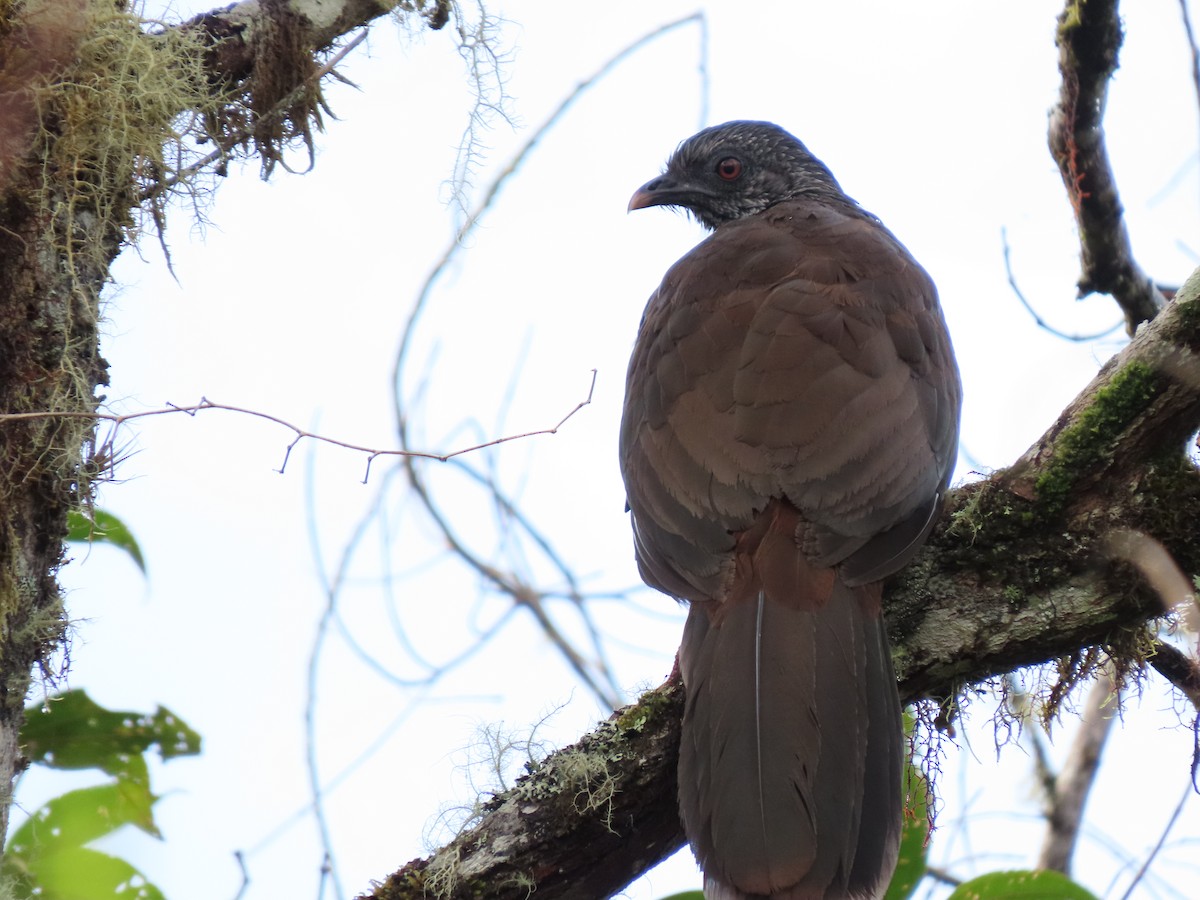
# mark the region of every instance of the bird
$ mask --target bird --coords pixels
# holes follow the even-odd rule
[[[689,605],[677,659],[685,696],[677,774],[680,819],[703,874],[707,900],[861,900],[882,896],[895,868],[904,813],[902,778],[905,741],[899,696],[882,611],[882,581],[910,561],[934,526],[956,462],[962,387],[934,281],[883,223],[844,192],[828,168],[795,136],[771,122],[734,121],[702,130],[678,145],[662,173],[635,190],[627,209],[668,206],[688,213],[711,234],[671,266],[646,305],[629,363],[618,448],[639,573],[647,584]]]

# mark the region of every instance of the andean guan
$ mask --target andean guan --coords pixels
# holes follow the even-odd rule
[[[881,222],[844,193],[830,171],[793,136],[770,122],[736,121],[703,130],[678,146],[662,174],[635,191],[628,208],[682,207],[713,233],[672,266],[646,306],[628,371],[619,451],[640,574],[648,584],[690,605],[678,658],[686,696],[678,770],[680,815],[712,900],[876,898],[884,892],[895,866],[904,804],[901,783],[904,738],[896,683],[881,610],[882,580],[907,563],[931,530],[956,460],[962,386],[935,287],[929,276]]]

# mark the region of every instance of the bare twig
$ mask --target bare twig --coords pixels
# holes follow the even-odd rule
[[[406,449],[389,449],[370,447],[309,431],[270,413],[238,406],[210,401],[203,397],[195,404],[182,406],[168,402],[165,407],[131,413],[89,413],[62,411],[37,411],[18,413],[0,413],[0,426],[7,422],[36,419],[87,419],[112,422],[115,429],[131,421],[144,418],[181,413],[194,417],[200,411],[223,410],[269,421],[293,432],[295,436],[286,448],[283,460],[277,472],[283,475],[293,450],[302,440],[307,439],[366,454],[368,458],[363,483],[368,481],[371,464],[376,458],[394,456],[399,457],[410,456],[446,462],[457,457],[513,441],[544,435],[554,435],[577,413],[592,402],[596,379],[596,370],[592,369],[588,395],[551,427],[503,436],[444,453]]]
[[[1057,34],[1061,83],[1059,99],[1051,113],[1048,139],[1052,155],[1058,165],[1078,224],[1081,249],[1080,297],[1095,292],[1110,293],[1125,314],[1127,329],[1131,335],[1139,323],[1152,319],[1166,302],[1159,290],[1134,260],[1121,203],[1107,153],[1102,121],[1107,97],[1108,83],[1117,66],[1122,36],[1117,0],[1066,0],[1064,11],[1059,16]]]
[[[930,865],[925,868],[925,875],[938,882],[952,887],[956,887],[962,883],[961,879],[953,875],[941,867]]]
[[[529,138],[518,152],[490,183],[477,205],[467,216],[422,285],[404,328],[393,370],[393,383],[398,394],[404,366],[416,324],[423,312],[435,285],[464,246],[465,239],[476,229],[479,220],[494,204],[503,188],[532,154],[545,134],[555,127],[582,95],[632,54],[668,32],[690,24],[698,24],[703,28],[707,26],[703,12],[695,13],[657,28],[628,46],[612,57],[594,73],[576,86],[542,124],[532,132]],[[402,436],[406,430],[406,423],[401,413],[399,420]]]
[[[242,881],[236,894],[233,900],[242,900],[250,884],[250,878],[248,869],[246,865],[245,854],[240,850],[234,852],[234,856],[240,871]]]
[[[1010,252],[1011,248],[1007,238],[1007,230],[1002,227],[1001,232],[1003,259],[1008,282],[1014,294],[1025,309],[1034,319],[1036,325],[1054,336],[1073,342],[1086,342],[1099,339],[1110,335],[1121,325],[1120,321],[1103,331],[1087,335],[1069,334],[1049,325],[1035,309],[1026,297],[1017,283],[1011,262]]]
[[[570,595],[592,641],[594,660],[589,660],[574,647],[544,606],[547,593],[539,590],[525,577],[491,563],[467,546],[454,530],[450,517],[442,510],[419,469],[411,459],[403,465],[415,493],[445,537],[448,546],[492,586],[509,596],[517,606],[528,609],[578,677],[602,702],[611,707],[618,703],[621,692],[605,661],[599,634],[573,585],[575,579],[559,561],[558,554],[550,550],[550,542],[523,517],[513,517],[523,533],[540,546],[572,587]],[[706,49],[706,21],[703,13],[695,13],[655,29],[617,52],[586,79],[577,84],[488,185],[474,209],[467,216],[421,286],[404,328],[392,372],[398,433],[402,448],[411,446],[408,418],[402,398],[405,369],[418,323],[440,278],[464,247],[467,238],[475,231],[482,216],[495,205],[504,187],[532,155],[545,135],[551,131],[589,89],[600,81],[632,55],[666,33],[692,24],[701,27],[702,49]],[[494,479],[464,467],[492,493],[500,509],[513,509]]]
[[[1198,46],[1189,11],[1188,0],[1179,0],[1180,11],[1185,33],[1189,46],[1191,58],[1191,70],[1193,85],[1197,96],[1198,106],[1200,106],[1200,46]]]
[[[349,553],[344,554],[332,576],[324,569],[315,527],[316,517],[308,516],[309,537],[314,549],[313,555],[326,597],[326,603],[319,620],[308,660],[306,701],[304,714],[306,763],[311,801],[311,807],[327,865],[338,897],[345,896],[341,889],[332,842],[332,837],[324,802],[325,797],[318,760],[317,725],[318,684],[321,658],[330,627],[335,618],[339,593],[348,573],[351,557]],[[355,544],[370,520],[369,516],[360,520],[355,537]],[[371,512],[375,511],[385,495],[382,490],[375,495]]]
[[[1192,790],[1192,786],[1188,785],[1185,789],[1171,816],[1151,851],[1143,862],[1121,899],[1128,900],[1137,886],[1146,874],[1150,866],[1164,845],[1166,840],[1177,821]]]
[[[530,611],[553,646],[557,648],[581,682],[602,702],[613,708],[619,705],[620,690],[613,682],[607,667],[600,666],[598,671],[593,671],[596,667],[583,656],[550,616],[543,603],[544,595],[515,572],[508,571],[490,563],[474,551],[459,537],[453,524],[430,495],[427,483],[422,478],[414,477],[410,463],[405,465],[409,472],[413,489],[444,536],[450,548],[464,562],[494,587],[511,598],[517,608],[524,607]]]
[[[454,237],[423,283],[402,333],[393,373],[401,451],[395,454],[349,444],[352,448],[368,454],[368,467],[378,456],[391,455],[455,461],[455,465],[492,494],[496,508],[552,562],[566,586],[565,596],[576,606],[593,643],[596,660],[589,660],[574,646],[546,609],[545,600],[563,592],[541,591],[517,573],[492,564],[461,540],[411,461],[393,471],[406,473],[414,493],[429,514],[451,551],[500,592],[513,599],[507,611],[482,634],[475,635],[469,647],[446,662],[431,666],[414,653],[409,655],[427,670],[420,680],[401,679],[357,642],[336,611],[346,574],[369,526],[383,522],[384,501],[389,489],[388,478],[378,487],[375,499],[344,548],[333,578],[323,576],[328,600],[314,642],[310,662],[306,719],[311,800],[332,872],[332,847],[324,809],[324,789],[318,774],[315,733],[318,693],[317,676],[321,652],[334,624],[353,651],[380,676],[406,689],[429,684],[482,648],[519,608],[527,608],[582,682],[604,703],[615,707],[621,692],[603,657],[602,644],[573,573],[552,546],[498,486],[495,475],[470,466],[462,459],[467,453],[491,449],[515,439],[518,435],[477,443],[445,455],[412,449],[404,403],[400,402],[401,378],[416,325],[441,275],[460,252],[467,237],[499,195],[502,187],[520,168],[546,130],[558,122],[579,95],[626,56],[663,32],[695,20],[704,23],[701,13],[662,28],[625,49],[587,81],[577,87],[487,188],[480,202],[455,231]],[[594,369],[587,397],[551,427],[520,436],[555,432],[591,401],[597,377]],[[281,421],[297,435],[287,452],[309,433]],[[314,532],[315,557],[321,559]],[[407,642],[400,627],[401,643]]]

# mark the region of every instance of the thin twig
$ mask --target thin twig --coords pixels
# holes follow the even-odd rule
[[[578,577],[546,537],[534,525],[520,508],[492,481],[487,480],[462,460],[455,460],[451,463],[456,466],[465,474],[490,490],[497,505],[528,537],[563,578],[566,589],[558,594],[548,590],[542,592],[542,598],[561,597],[574,605],[588,633],[600,669],[604,674],[614,696],[619,696],[621,692],[609,667],[606,663],[602,640],[593,618],[587,609],[586,602],[595,599],[594,595],[585,595],[579,585]]]
[[[410,339],[435,283],[463,246],[463,242],[498,195],[504,182],[515,173],[545,129],[556,123],[579,93],[612,67],[613,62],[575,90],[489,188],[479,206],[471,213],[426,279],[403,330],[393,373],[393,384],[397,393],[398,427],[403,450],[384,451],[325,438],[272,416],[253,413],[292,430],[296,436],[287,449],[281,472],[294,448],[305,436],[368,454],[364,483],[369,479],[371,463],[380,456],[421,457],[444,462],[524,437],[555,433],[592,401],[598,372],[593,370],[587,396],[552,427],[482,442],[445,454],[413,450],[408,442],[407,422],[399,402],[400,381]],[[332,624],[336,625],[352,650],[381,677],[399,684],[403,682],[355,641],[337,613],[337,604],[350,565],[367,529],[380,518],[387,489],[386,478],[367,513],[362,517],[342,553],[336,572],[330,577],[323,571],[318,537],[312,528],[310,534],[327,599],[310,652],[305,717],[307,758],[312,808],[333,878],[337,881],[331,835],[324,807],[324,793],[317,760],[316,719],[320,657]],[[410,466],[404,466],[415,492],[446,537],[453,551],[503,592],[518,600],[487,632],[477,637],[466,651],[432,669],[421,682],[427,685],[472,656],[523,605],[530,609],[541,626],[589,689],[608,705],[617,705],[620,693],[606,665],[599,667],[606,685],[593,678],[589,666],[549,618],[537,593],[506,573],[500,572],[469,551],[455,536],[428,494],[424,483]],[[515,506],[490,484],[498,503],[514,517],[564,576],[578,605],[582,606],[573,576],[546,539],[516,513]],[[654,32],[653,36],[696,18],[699,14]],[[203,401],[190,412],[203,408],[229,408]],[[175,407],[141,415],[190,410]],[[596,634],[589,617],[584,617],[590,633]],[[478,477],[473,468],[461,467],[474,477]],[[626,57],[633,48],[627,48],[617,59]],[[644,38],[633,47],[643,46],[649,38]]]
[[[689,24],[698,23],[704,28],[706,21],[705,13],[698,12],[664,25],[650,32],[612,57],[595,72],[576,86],[542,124],[532,132],[530,138],[488,186],[476,207],[465,219],[422,285],[404,327],[393,370],[393,382],[398,393],[404,364],[417,321],[422,314],[435,285],[464,246],[466,238],[475,230],[481,217],[493,206],[504,186],[514,176],[540,143],[543,136],[555,126],[586,91],[632,54],[666,33]],[[400,431],[404,433],[404,418],[400,416]]]
[[[1185,789],[1171,816],[1151,851],[1143,862],[1121,899],[1128,900],[1139,883],[1143,879],[1152,863],[1164,845],[1167,838],[1177,821],[1192,790],[1192,786],[1190,783]]]
[[[59,411],[38,411],[0,414],[0,425],[12,421],[40,419],[84,419],[113,422],[115,428],[137,419],[181,413],[194,417],[198,412],[208,410],[222,410],[265,420],[281,426],[293,432],[295,436],[286,448],[283,460],[276,472],[284,474],[293,450],[302,440],[307,439],[366,454],[369,458],[362,483],[367,483],[371,464],[376,458],[393,456],[398,457],[410,456],[446,462],[457,457],[513,441],[545,435],[554,435],[574,416],[592,402],[597,374],[593,368],[587,396],[551,427],[507,435],[444,453],[406,449],[389,449],[365,446],[314,432],[296,425],[273,414],[244,407],[210,401],[204,397],[194,404],[183,406],[168,402],[165,407],[131,413],[119,413]]]
[[[409,421],[402,398],[404,374],[417,325],[429,302],[435,286],[466,244],[466,240],[476,229],[481,219],[496,203],[503,189],[531,156],[544,136],[556,126],[583,95],[630,56],[666,33],[691,24],[699,24],[704,39],[706,23],[704,13],[695,13],[653,30],[618,52],[572,90],[485,189],[477,205],[467,216],[422,284],[404,327],[393,367],[393,384],[398,436],[402,447],[410,447]],[[517,605],[528,608],[571,667],[603,704],[612,705],[617,702],[620,694],[601,656],[595,665],[584,659],[561,632],[542,604],[545,594],[536,590],[516,573],[501,571],[470,550],[450,529],[449,519],[438,506],[422,475],[410,458],[404,466],[415,494],[422,501],[433,520],[443,531],[450,547],[473,569],[499,590],[509,595]],[[523,531],[541,546],[548,547],[550,543],[522,519]],[[588,616],[583,619],[598,648],[598,636]],[[482,478],[494,494],[499,491],[492,481]],[[489,442],[486,446],[495,446],[498,442]]]
[[[1044,320],[1029,301],[1017,283],[1011,262],[1010,253],[1011,248],[1007,238],[1006,228],[1001,228],[1003,259],[1008,282],[1013,292],[1021,304],[1033,318],[1036,325],[1054,336],[1073,342],[1087,342],[1103,338],[1111,334],[1122,326],[1120,321],[1103,331],[1088,335],[1068,334],[1052,326]]]
[[[944,869],[938,866],[928,865],[925,870],[925,875],[933,880],[952,887],[956,887],[962,883],[961,879],[953,875]]]
[[[245,858],[245,854],[240,850],[234,851],[234,856],[239,868],[242,877],[242,881],[234,900],[242,900],[250,884],[250,877]]]
[[[307,686],[304,717],[306,766],[308,776],[312,811],[324,852],[326,865],[333,880],[337,897],[343,897],[332,844],[332,834],[326,813],[318,759],[317,732],[317,689],[322,651],[336,612],[336,601],[349,568],[350,555],[344,554],[331,578],[325,569],[316,528],[316,516],[310,515],[308,519],[308,529],[318,576],[325,590],[326,603],[319,619],[309,656],[307,671]],[[369,520],[365,517],[360,521],[355,537],[360,536]],[[384,495],[380,490],[373,501],[373,506],[379,503]],[[310,476],[308,483],[310,509],[312,480]]]
[[[511,598],[516,607],[524,607],[530,611],[549,639],[586,687],[603,703],[614,709],[620,705],[619,691],[614,691],[595,677],[591,671],[592,667],[557,626],[544,607],[542,594],[513,572],[503,570],[493,565],[471,550],[457,534],[451,523],[429,494],[427,484],[411,472],[413,464],[409,459],[404,466],[408,469],[413,490],[422,501],[450,547],[459,558],[497,589]]]
[[[1191,71],[1193,84],[1197,97],[1198,106],[1200,106],[1200,47],[1197,43],[1190,16],[1188,0],[1179,0],[1181,15],[1185,33],[1189,45],[1191,56]]]

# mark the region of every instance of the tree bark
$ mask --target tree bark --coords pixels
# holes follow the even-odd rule
[[[1193,526],[1200,516],[1200,475],[1184,453],[1184,443],[1200,426],[1200,268],[1171,303],[1118,354],[1014,466],[952,491],[934,535],[912,564],[887,584],[885,604],[903,700],[930,698],[948,708],[969,686],[1020,667],[1058,661],[1060,676],[1049,697],[1052,706],[1091,667],[1110,657],[1118,674],[1142,669],[1154,649],[1149,623],[1166,614],[1162,600],[1140,577],[1135,566],[1107,549],[1112,534],[1134,532],[1151,537],[1172,554],[1185,571],[1200,571],[1200,544]],[[578,898],[606,897],[684,844],[675,806],[675,765],[683,700],[675,675],[570,747],[554,754],[510,790],[491,799],[481,820],[430,857],[410,862],[361,899],[412,900],[425,897],[502,900]],[[579,800],[601,795],[609,799],[597,805]]]
[[[1051,112],[1048,136],[1051,153],[1057,163],[1078,224],[1081,253],[1081,274],[1078,284],[1080,298],[1094,292],[1109,293],[1125,313],[1128,333],[1132,334],[1140,323],[1152,319],[1165,302],[1162,292],[1136,262],[1124,220],[1122,206],[1107,151],[1102,123],[1110,80],[1117,67],[1123,36],[1117,0],[1068,0],[1058,20],[1057,39],[1061,80],[1059,100]]]
[[[64,250],[73,246],[72,224],[83,229],[98,227],[94,214],[82,207],[72,211],[64,185],[42,183],[42,166],[26,164],[39,139],[32,83],[61,75],[83,39],[83,23],[76,4],[63,3],[60,9],[42,6],[21,20],[0,21],[0,106],[5,134],[0,149],[0,412],[90,413],[95,408],[95,387],[106,383],[106,367],[97,344],[98,293],[106,272],[82,258],[76,268],[66,265]],[[49,676],[50,655],[62,640],[65,623],[56,572],[62,561],[68,510],[79,503],[87,482],[85,447],[91,429],[78,418],[47,418],[6,423],[0,430],[0,838],[6,833],[13,780],[25,764],[18,745],[24,705],[34,666]],[[95,240],[106,247],[114,243],[112,234],[101,231]]]

